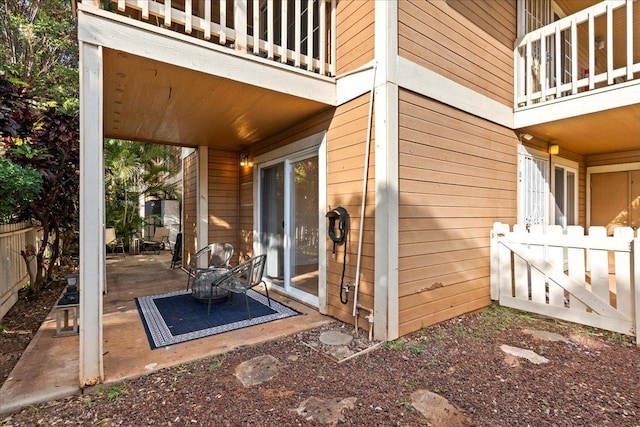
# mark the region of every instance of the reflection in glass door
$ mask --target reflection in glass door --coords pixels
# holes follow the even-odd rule
[[[267,263],[265,275],[274,285],[282,287],[285,292],[313,304],[318,304],[318,270],[319,240],[318,159],[317,155],[303,157],[292,157],[260,169],[260,242],[263,252],[267,254]]]

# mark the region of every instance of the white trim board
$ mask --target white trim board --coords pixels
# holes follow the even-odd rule
[[[296,68],[255,56],[241,53],[170,30],[120,16],[116,14],[84,7],[81,3],[78,15],[78,39],[93,44],[216,76],[323,103],[329,105],[335,105],[335,79],[298,70]]]
[[[512,107],[502,104],[420,65],[409,60],[398,56],[397,63],[398,86],[436,100],[440,102],[511,129],[514,129],[514,116]]]

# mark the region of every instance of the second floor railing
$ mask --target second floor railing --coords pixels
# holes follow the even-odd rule
[[[335,59],[336,51],[335,37],[336,17],[336,0],[111,0],[111,4],[122,14],[137,19],[159,25],[240,51],[279,62],[294,67],[322,75],[334,76],[336,71]]]
[[[607,0],[580,11],[534,31],[528,33],[516,41],[514,50],[515,108],[519,109],[587,91],[631,81],[640,77],[640,5],[634,4],[634,0]]]

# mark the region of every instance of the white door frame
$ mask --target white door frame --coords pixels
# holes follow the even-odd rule
[[[321,132],[261,155],[254,158],[254,173],[253,177],[254,199],[254,253],[265,253],[258,237],[261,229],[260,204],[261,197],[260,184],[260,169],[288,160],[296,160],[317,155],[318,159],[318,227],[319,238],[318,243],[318,297],[309,294],[289,289],[288,294],[304,302],[317,307],[321,313],[327,314],[326,275],[326,240],[327,230],[325,216],[327,208],[327,176],[326,133]],[[285,282],[290,280],[288,255],[285,250]],[[287,198],[285,198],[285,212],[290,212]],[[290,221],[285,221],[285,236],[288,229]]]

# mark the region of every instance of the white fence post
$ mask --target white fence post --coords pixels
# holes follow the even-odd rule
[[[632,273],[631,290],[632,294],[631,297],[634,301],[632,305],[632,317],[635,327],[636,345],[640,347],[640,268],[640,238],[635,238],[632,243],[631,250],[631,261]]]
[[[493,228],[490,233],[491,237],[490,244],[490,298],[495,301],[500,299],[500,270],[501,272],[500,263],[499,238],[504,234],[509,232],[509,225],[500,223],[501,222],[495,222]]]

